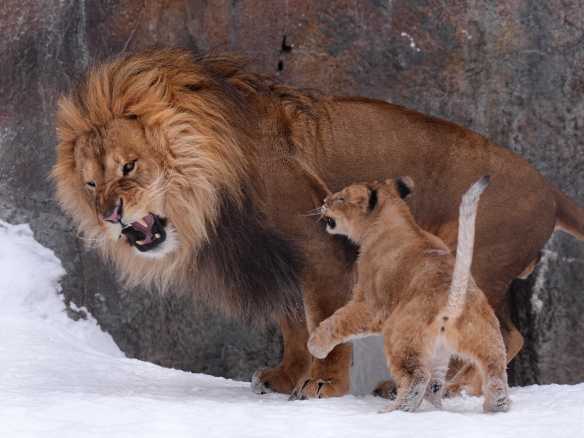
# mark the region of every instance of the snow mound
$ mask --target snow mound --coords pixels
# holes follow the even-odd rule
[[[78,349],[100,352],[121,357],[123,355],[110,336],[102,332],[90,315],[87,320],[76,322],[66,316],[59,280],[65,273],[60,261],[51,250],[47,249],[34,240],[33,233],[28,225],[10,225],[0,220],[0,294],[0,318],[4,324],[12,323],[16,330],[36,330],[52,334],[71,344],[76,344]],[[0,342],[0,353],[5,346],[4,342]]]
[[[289,402],[281,395],[257,396],[250,391],[248,383],[166,369],[147,363],[125,358],[107,334],[103,333],[92,319],[74,322],[67,318],[60,295],[59,279],[65,274],[61,264],[52,252],[36,242],[29,227],[24,225],[15,226],[0,222],[0,386],[0,437],[202,437],[353,437],[514,437],[523,434],[529,438],[582,437],[584,433],[584,384],[569,386],[550,385],[511,389],[513,404],[511,413],[491,415],[481,413],[481,398],[465,397],[445,401],[445,410],[438,411],[426,404],[416,414],[396,413],[381,415],[376,413],[387,401],[373,398],[349,396],[338,399]]]
[[[19,225],[13,226],[0,221],[0,272],[0,315],[5,316],[13,314],[19,310],[27,310],[41,317],[62,313],[63,306],[57,298],[55,293],[59,288],[59,280],[65,273],[60,261],[56,258],[53,252],[36,242],[28,225]]]

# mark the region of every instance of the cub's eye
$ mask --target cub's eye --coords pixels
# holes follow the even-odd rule
[[[96,185],[95,181],[90,181],[86,182],[86,185],[91,188],[95,188],[96,186]]]
[[[134,170],[135,166],[135,164],[137,160],[133,160],[125,164],[124,165],[122,169],[124,177],[125,176],[127,175]]]

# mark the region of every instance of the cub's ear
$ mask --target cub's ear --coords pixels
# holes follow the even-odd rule
[[[370,212],[375,209],[378,204],[378,193],[377,188],[373,187],[374,188],[370,187],[368,189],[369,193],[368,206],[368,212]]]
[[[414,182],[411,177],[407,176],[403,176],[395,179],[396,189],[401,199],[406,199],[410,196],[414,189]]]

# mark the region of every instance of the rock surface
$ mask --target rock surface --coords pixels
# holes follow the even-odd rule
[[[85,306],[130,357],[137,357],[170,366],[238,378],[248,378],[256,367],[276,362],[281,348],[278,331],[247,329],[208,310],[204,305],[183,297],[163,297],[140,290],[122,291],[107,268],[81,242],[52,199],[52,188],[46,176],[54,160],[55,135],[53,121],[57,99],[92,62],[115,54],[156,46],[183,46],[198,51],[238,51],[252,58],[258,71],[278,75],[283,82],[344,95],[361,95],[384,99],[445,118],[475,130],[522,155],[566,193],[584,202],[584,68],[584,4],[577,0],[519,0],[508,2],[406,0],[238,1],[96,1],[4,0],[0,5],[0,163],[0,218],[31,224],[39,241],[57,251],[69,273],[63,285],[65,298],[73,303],[71,316],[83,316],[76,306]],[[513,285],[513,312],[527,340],[526,348],[512,366],[511,379],[517,384],[584,381],[584,318],[584,244],[560,233],[549,242],[542,263],[530,280]]]

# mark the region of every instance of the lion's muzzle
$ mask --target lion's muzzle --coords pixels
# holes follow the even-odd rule
[[[106,211],[102,216],[104,221],[112,223],[118,223],[121,221],[123,213],[123,203],[122,199],[119,199],[114,206]]]

